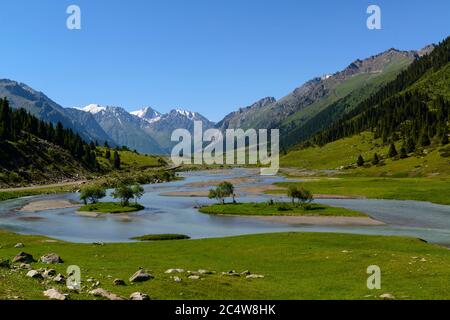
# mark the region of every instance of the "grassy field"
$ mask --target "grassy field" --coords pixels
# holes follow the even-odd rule
[[[79,188],[79,183],[74,183],[72,184],[66,184],[59,186],[42,187],[36,188],[29,188],[21,190],[19,189],[14,189],[11,191],[7,191],[7,189],[2,189],[5,191],[0,191],[0,201],[4,201],[6,200],[13,199],[30,196],[44,194],[51,194],[69,192],[73,192]]]
[[[320,204],[310,204],[308,210],[303,209],[300,205],[293,205],[290,203],[276,203],[272,204],[266,203],[238,203],[236,204],[217,204],[203,207],[199,209],[200,212],[210,214],[239,215],[271,216],[336,216],[359,217],[366,217],[368,216],[360,212],[350,210],[343,208],[333,207]]]
[[[377,299],[382,293],[390,293],[398,299],[450,299],[450,250],[409,238],[334,234],[300,233],[266,234],[214,239],[130,243],[97,245],[56,242],[46,242],[46,238],[37,236],[26,236],[0,231],[0,258],[12,259],[21,249],[37,258],[49,252],[58,253],[65,263],[52,266],[64,274],[68,265],[77,265],[81,267],[82,285],[90,288],[91,284],[85,280],[92,277],[100,282],[100,287],[125,297],[136,291],[147,293],[153,299]],[[43,299],[42,291],[49,287],[56,287],[63,291],[67,290],[54,284],[47,284],[25,277],[26,271],[12,273],[7,269],[0,269],[0,298],[5,299],[18,296],[24,299]],[[188,280],[185,273],[178,274],[183,280],[177,283],[164,271],[170,268],[183,268],[187,270],[208,269],[217,273],[210,275],[202,276],[203,280]],[[378,265],[381,269],[381,290],[370,290],[366,288],[367,268],[371,265]],[[140,267],[150,270],[155,279],[142,283],[130,285],[128,278]],[[253,273],[264,275],[264,279],[250,279],[222,276],[221,272],[231,270],[242,271],[249,270]],[[70,299],[92,299],[84,288],[79,294],[71,293]],[[116,277],[127,281],[127,286],[114,286],[113,281]],[[12,248],[18,242],[23,242],[26,248],[20,249]],[[39,263],[33,263],[33,268],[45,267]]]
[[[99,202],[97,203],[84,205],[77,210],[80,212],[85,212],[108,213],[112,213],[110,214],[120,213],[135,212],[144,209],[142,205],[130,203],[130,204],[124,207],[121,203],[113,202]]]
[[[161,157],[150,155],[136,153],[131,151],[119,150],[118,152],[120,157],[122,169],[126,170],[129,169],[146,169],[150,168],[161,167],[163,163],[164,159]],[[107,148],[101,147],[97,147],[100,154],[97,158],[100,165],[103,170],[113,170],[112,163],[104,157]],[[111,159],[113,159],[114,150],[110,148],[111,155]]]
[[[366,132],[361,134],[339,140],[328,144],[322,147],[312,147],[301,150],[295,150],[288,153],[280,158],[280,163],[282,167],[296,167],[315,170],[340,169],[345,168],[342,172],[349,175],[370,176],[390,176],[397,177],[420,176],[442,176],[446,177],[450,176],[450,159],[448,156],[447,148],[439,146],[432,147],[425,149],[423,153],[417,154],[409,154],[409,157],[405,159],[393,159],[387,158],[389,146],[383,145],[380,139],[373,139],[373,134]],[[377,165],[370,164],[375,152],[382,158],[381,164]],[[356,162],[359,155],[362,155],[366,162],[365,167],[356,167]],[[401,149],[402,142],[396,144],[397,151]]]
[[[304,182],[286,182],[276,183],[276,185],[287,188],[290,185],[302,186],[316,194],[323,194],[353,196],[359,196],[371,198],[409,200],[427,201],[439,204],[450,204],[450,178],[395,178],[353,177],[331,178],[320,177],[316,179],[308,179]],[[283,190],[271,191],[269,193],[287,193]]]

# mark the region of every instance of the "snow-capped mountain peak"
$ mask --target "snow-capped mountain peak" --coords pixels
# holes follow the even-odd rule
[[[191,120],[195,120],[197,114],[194,112],[189,111],[184,109],[180,109],[179,108],[172,110],[171,113],[175,113],[183,116]]]
[[[80,110],[94,114],[96,114],[102,111],[105,111],[106,109],[106,107],[101,106],[97,104],[90,104],[83,108],[80,108]]]
[[[146,107],[129,113],[140,118],[150,123],[157,121],[161,118],[161,113],[155,110],[150,107]]]

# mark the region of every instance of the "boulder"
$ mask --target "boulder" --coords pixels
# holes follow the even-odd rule
[[[62,284],[66,282],[66,280],[65,276],[59,273],[59,275],[58,273],[55,277],[54,276],[52,280],[57,283]]]
[[[235,276],[239,277],[241,275],[234,270],[229,270],[231,271],[223,272],[222,271],[222,275],[225,276]]]
[[[63,260],[57,254],[53,253],[49,253],[41,257],[40,260],[42,263],[51,264],[63,263]]]
[[[180,277],[176,276],[173,277],[173,278],[175,282],[181,282],[182,280]]]
[[[57,273],[55,269],[45,269],[43,273],[43,277],[46,278],[51,278],[55,276],[56,276]]]
[[[43,278],[42,274],[40,273],[36,270],[30,270],[26,275],[26,276],[31,278],[38,279],[42,280]]]
[[[21,263],[19,267],[21,269],[31,270],[31,265],[26,263]]]
[[[241,271],[241,275],[246,276],[250,275],[252,273],[248,270],[246,270],[242,272]]]
[[[139,292],[135,292],[130,295],[130,300],[142,301],[146,300],[150,300],[150,298],[147,294]]]
[[[199,274],[204,275],[209,275],[214,273],[215,272],[204,269],[199,269],[198,272]]]
[[[97,288],[89,292],[89,294],[94,295],[92,296],[101,297],[110,300],[125,300],[125,299],[110,292],[106,290],[101,288]]]
[[[169,269],[164,272],[169,274],[172,273],[183,273],[186,271],[183,269]]]
[[[67,296],[59,292],[58,290],[54,289],[50,289],[43,292],[44,296],[48,297],[49,299],[56,300],[60,300],[62,301],[67,299]]]
[[[155,278],[150,274],[148,273],[141,269],[140,269],[130,277],[129,281],[133,283],[134,282],[143,282]]]
[[[16,248],[22,248],[26,246],[22,243],[18,243],[13,247]]]
[[[388,293],[386,293],[379,296],[379,297],[384,300],[395,300],[395,298],[392,294]]]
[[[36,262],[32,255],[24,252],[20,252],[20,253],[16,255],[13,259],[13,263],[21,262],[22,263],[29,263]]]
[[[113,284],[117,286],[125,286],[126,284],[124,280],[120,279],[114,279]]]
[[[255,279],[264,278],[264,275],[252,274],[248,275],[247,274],[246,279]]]
[[[11,267],[10,262],[9,260],[1,260],[0,258],[0,268],[4,268],[9,269]]]
[[[200,278],[200,276],[196,275],[190,275],[189,274],[188,279],[195,280],[201,279]]]

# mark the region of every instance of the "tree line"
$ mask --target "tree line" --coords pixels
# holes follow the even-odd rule
[[[96,146],[94,143],[88,144],[81,138],[79,134],[73,132],[72,129],[65,129],[59,121],[54,127],[54,125],[41,120],[27,112],[25,109],[20,109],[14,110],[10,107],[7,99],[0,99],[0,141],[8,141],[12,142],[27,141],[31,141],[34,136],[52,143],[66,150],[77,160],[87,168],[93,170],[97,170],[99,166],[97,161],[95,152]]]

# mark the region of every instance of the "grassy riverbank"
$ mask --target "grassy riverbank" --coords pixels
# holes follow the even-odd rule
[[[126,213],[139,211],[144,209],[143,205],[131,203],[125,206],[120,203],[116,202],[99,202],[97,203],[84,205],[77,210],[80,212],[84,212],[105,213],[109,213],[113,214],[122,213]]]
[[[276,183],[277,186],[286,188],[290,185],[301,185],[315,194],[322,194],[363,197],[371,198],[427,201],[439,204],[450,204],[450,178],[389,178],[359,177],[313,178],[307,177],[304,182],[286,182]],[[272,190],[268,193],[286,193],[286,190]]]
[[[262,216],[332,216],[355,217],[367,217],[367,215],[363,213],[343,208],[333,207],[320,204],[310,204],[307,210],[303,209],[301,206],[283,202],[284,203],[275,203],[271,204],[267,203],[253,203],[217,204],[203,207],[199,209],[200,212],[209,214],[228,215],[239,215]]]
[[[100,282],[100,287],[125,297],[136,291],[147,293],[153,299],[377,299],[382,293],[390,293],[398,299],[450,299],[448,284],[450,280],[450,251],[445,248],[428,244],[416,239],[394,237],[335,234],[297,233],[265,234],[213,239],[129,243],[97,245],[56,242],[48,242],[47,238],[38,236],[26,236],[0,231],[0,259],[11,259],[20,251],[24,251],[38,258],[45,253],[56,252],[64,260],[64,264],[52,265],[59,272],[64,273],[68,265],[80,265],[83,280],[82,285],[90,288],[91,284],[85,280],[92,277]],[[0,268],[0,299],[6,299],[18,296],[23,299],[43,299],[42,291],[49,287],[56,287],[65,292],[64,287],[25,277],[26,271],[14,272]],[[177,283],[164,271],[170,268],[183,268],[187,270],[206,269],[216,271],[215,274],[202,276],[203,280],[187,280],[186,273],[178,274],[183,280]],[[382,290],[368,290],[366,286],[367,275],[366,270],[369,265],[379,265],[382,273]],[[140,267],[148,269],[155,278],[146,282],[130,285],[127,279]],[[222,276],[221,272],[233,269],[240,272],[246,270],[266,276],[262,279],[250,279]],[[84,289],[78,294],[70,292],[70,299],[92,299]],[[127,286],[113,286],[114,278],[121,278],[127,282]],[[18,242],[23,242],[26,248],[20,249],[12,248]],[[32,263],[33,268],[45,267],[39,263]]]

